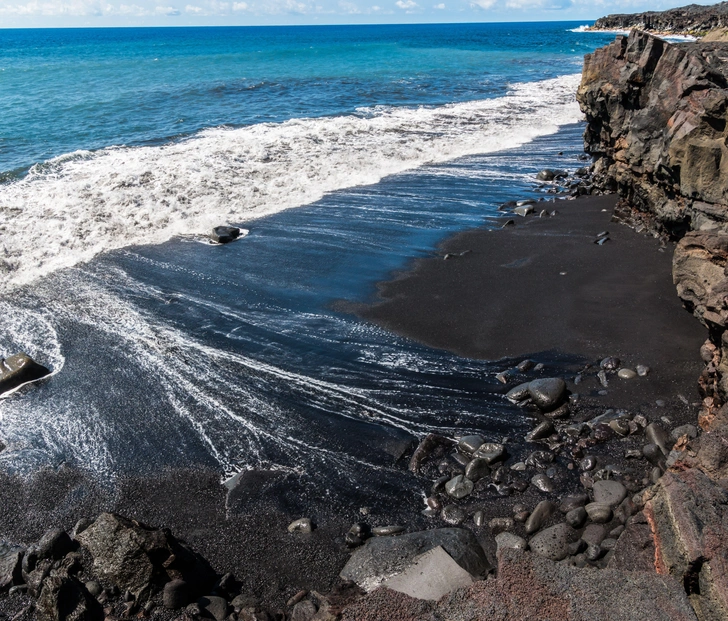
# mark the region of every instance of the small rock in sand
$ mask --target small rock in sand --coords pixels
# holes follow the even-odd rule
[[[299,532],[302,533],[311,533],[313,529],[313,526],[310,518],[301,518],[296,520],[289,524],[288,528],[288,532],[291,533]]]

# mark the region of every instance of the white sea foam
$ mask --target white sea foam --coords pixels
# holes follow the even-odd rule
[[[604,34],[625,35],[629,35],[631,29],[605,29],[591,30],[590,27],[585,25],[569,30],[572,32],[592,32]],[[674,35],[663,33],[651,33],[655,36],[669,42],[690,42],[697,41],[699,38],[691,35]]]
[[[73,152],[33,167],[24,179],[0,186],[0,275],[0,292],[24,284],[46,273],[90,259],[100,252],[133,244],[160,243],[177,234],[202,233],[224,222],[241,222],[317,200],[329,191],[376,182],[382,177],[426,164],[518,146],[581,118],[574,94],[580,78],[578,74],[539,82],[514,85],[505,97],[429,108],[375,108],[358,115],[316,119],[294,119],[280,124],[260,124],[238,129],[220,128],[207,130],[181,142],[151,147],[114,147],[95,152]]]

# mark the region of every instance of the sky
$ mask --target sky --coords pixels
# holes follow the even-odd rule
[[[628,13],[671,8],[689,3],[663,0],[343,0],[0,0],[0,27],[103,27],[126,26],[203,26],[226,25],[406,23],[535,21],[589,21],[610,13]],[[697,4],[714,4],[698,0]]]

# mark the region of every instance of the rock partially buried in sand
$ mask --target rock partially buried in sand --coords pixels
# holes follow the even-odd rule
[[[564,399],[566,392],[566,384],[561,378],[544,378],[535,380],[528,384],[528,392],[536,405],[543,410],[549,410],[560,404]]]
[[[20,584],[23,582],[21,572],[21,563],[25,549],[19,546],[2,541],[0,541],[0,591],[10,588],[14,584]]]
[[[294,521],[287,527],[288,533],[311,533],[313,529],[311,519],[307,518],[301,518]]]
[[[532,442],[546,438],[554,433],[555,429],[552,421],[548,420],[545,420],[535,427],[530,433],[525,436],[525,440],[528,442]]]
[[[480,448],[485,442],[484,438],[479,435],[468,435],[470,436],[465,436],[460,439],[457,447],[459,451],[468,455],[472,454]]]
[[[462,475],[458,475],[450,480],[445,486],[446,492],[451,496],[457,499],[460,499],[472,493],[474,486],[472,481]]]
[[[512,533],[506,532],[502,532],[495,537],[497,552],[506,549],[526,550],[528,546],[527,541],[521,537]]]
[[[36,604],[36,616],[41,621],[54,621],[67,620],[89,621],[103,618],[103,613],[101,607],[94,597],[89,593],[83,584],[68,576],[56,575],[48,577],[44,582],[41,593]]]
[[[618,376],[623,379],[627,379],[627,380],[636,378],[637,377],[637,373],[633,370],[628,368],[621,368],[618,372]]]
[[[0,394],[11,390],[25,383],[39,379],[49,374],[50,370],[34,361],[31,357],[24,353],[18,353],[6,359],[0,359]]]
[[[595,482],[593,488],[594,499],[596,503],[606,504],[611,507],[615,507],[621,503],[627,495],[627,491],[623,484],[618,481],[612,480],[601,480]]]
[[[530,540],[529,545],[533,552],[554,561],[560,561],[568,555],[570,544],[578,540],[578,534],[569,524],[561,523],[546,529],[536,535]]]
[[[213,229],[209,239],[216,243],[223,244],[231,242],[237,239],[240,235],[241,229],[237,227],[225,226],[218,226]]]

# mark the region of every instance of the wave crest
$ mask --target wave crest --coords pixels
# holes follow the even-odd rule
[[[278,124],[264,123],[238,129],[218,128],[203,131],[186,140],[161,146],[107,148],[97,152],[79,151],[34,166],[25,178],[0,186],[0,231],[4,232],[0,248],[0,290],[9,290],[54,270],[85,261],[101,252],[130,245],[160,243],[178,234],[200,233],[226,221],[238,223],[317,200],[329,191],[378,182],[382,177],[426,164],[515,147],[582,118],[574,95],[581,75],[576,74],[538,82],[513,85],[509,93],[502,97],[429,108],[376,107],[363,114],[315,119],[294,119]]]

